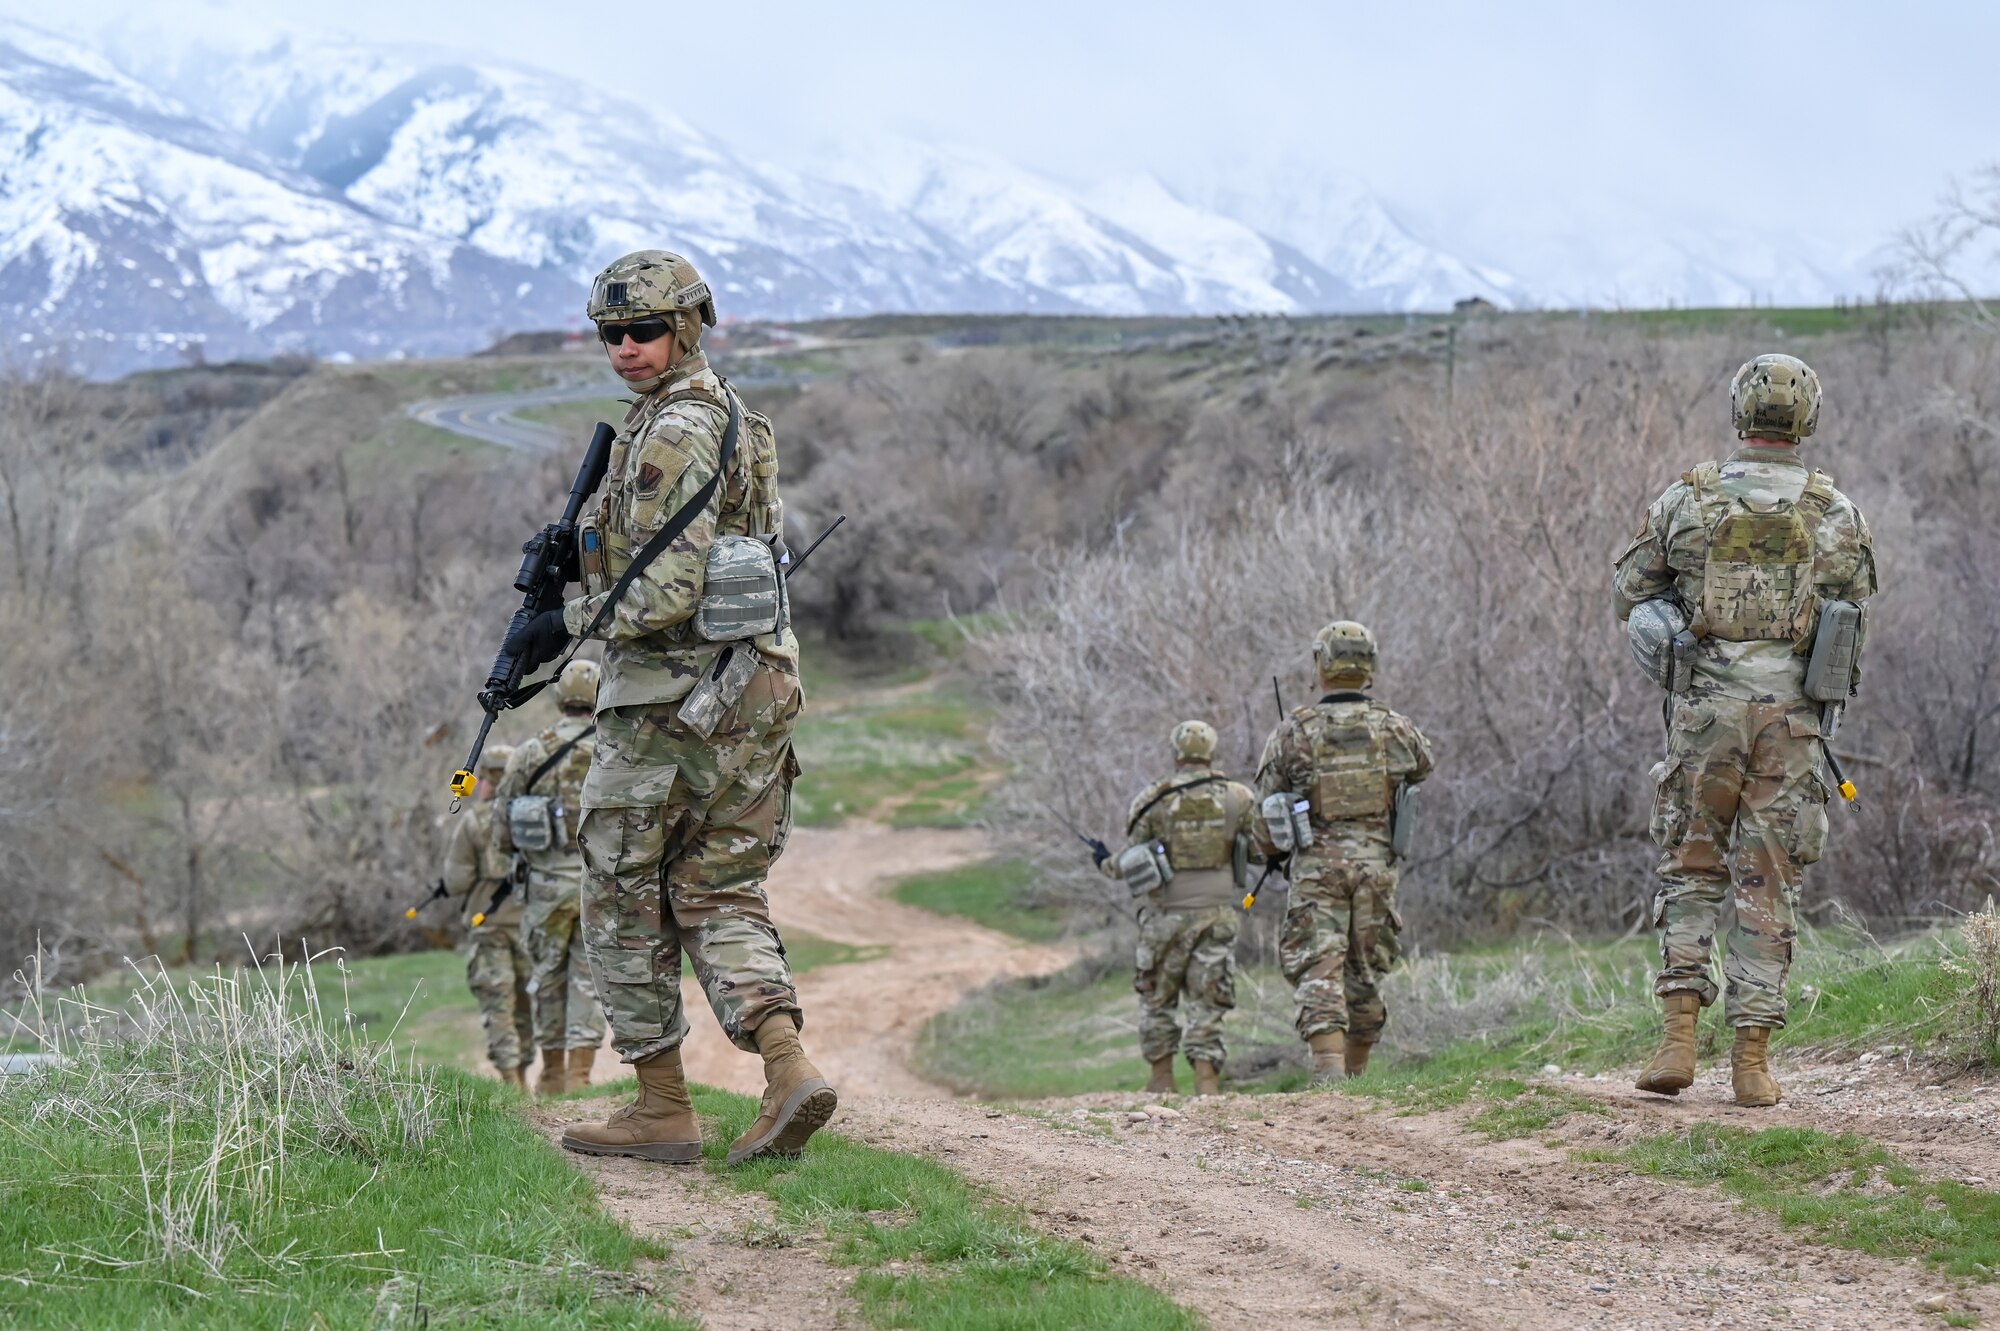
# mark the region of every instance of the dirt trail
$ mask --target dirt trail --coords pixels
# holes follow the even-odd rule
[[[984,833],[971,829],[895,829],[866,821],[826,829],[800,828],[774,868],[768,888],[772,912],[781,931],[794,929],[853,946],[887,949],[874,959],[815,968],[797,977],[810,1053],[849,1104],[875,1096],[947,1096],[951,1093],[922,1079],[910,1064],[914,1042],[925,1023],[973,989],[996,979],[1046,973],[1067,964],[1072,954],[1064,948],[1028,944],[979,926],[903,905],[885,895],[894,880],[911,874],[944,870],[984,858],[989,852]],[[691,1029],[682,1054],[691,1079],[755,1095],[762,1090],[761,1062],[724,1040],[698,984],[689,978],[682,987]],[[609,1047],[599,1050],[593,1073],[600,1080],[626,1073]]]

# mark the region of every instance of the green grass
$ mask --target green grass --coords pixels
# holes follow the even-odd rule
[[[79,1044],[70,1012],[70,1063],[54,1070],[0,1079],[0,1324],[57,1329],[286,1328],[317,1326],[663,1329],[689,1327],[647,1291],[649,1265],[666,1254],[603,1215],[592,1185],[526,1123],[512,1092],[447,1068],[411,1069],[343,1027],[329,1001],[317,1008],[229,979],[181,983],[170,1000],[159,982],[141,996],[170,1022],[145,1039],[109,1030]]]
[[[1756,1132],[1705,1123],[1683,1132],[1644,1138],[1623,1152],[1582,1154],[1582,1158],[1622,1163],[1643,1174],[1694,1184],[1716,1184],[1747,1204],[1774,1214],[1786,1227],[1802,1229],[1817,1242],[1888,1257],[1919,1256],[1954,1276],[1991,1280],[2000,1268],[2000,1192],[1923,1178],[1880,1145],[1854,1134],[1833,1135],[1804,1128],[1774,1128]]]
[[[976,818],[983,793],[982,770],[991,763],[984,746],[986,713],[959,684],[942,682],[920,690],[889,695],[858,693],[834,685],[824,703],[809,706],[794,740],[804,773],[794,787],[794,818],[804,826],[827,826],[853,818],[885,816],[897,826],[959,826]]]
[[[698,1087],[693,1094],[698,1111],[721,1122],[708,1147],[707,1167],[738,1188],[771,1197],[781,1226],[821,1229],[834,1243],[835,1260],[858,1268],[852,1290],[864,1314],[877,1326],[926,1331],[1042,1331],[1086,1327],[1096,1331],[1195,1331],[1201,1319],[1145,1285],[1111,1273],[1101,1259],[1084,1247],[1041,1235],[1018,1210],[994,1199],[955,1172],[929,1160],[873,1148],[825,1132],[798,1161],[761,1161],[732,1171],[721,1164],[727,1141],[745,1129],[757,1111],[754,1098]]]
[[[1538,1135],[1576,1113],[1605,1116],[1609,1111],[1604,1105],[1580,1094],[1557,1087],[1527,1084],[1511,1077],[1480,1085],[1478,1096],[1490,1103],[1468,1120],[1468,1127],[1491,1140],[1508,1140]]]
[[[993,859],[938,872],[914,875],[898,881],[890,893],[898,901],[937,913],[967,918],[983,926],[1030,941],[1049,941],[1063,936],[1064,922],[1058,913],[1024,905],[1023,896],[1034,881],[1034,869],[1019,859]]]

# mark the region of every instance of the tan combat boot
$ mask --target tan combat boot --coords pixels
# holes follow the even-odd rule
[[[1179,1092],[1175,1077],[1174,1055],[1170,1054],[1161,1059],[1150,1062],[1151,1076],[1144,1089],[1147,1094],[1170,1094]]]
[[[749,1129],[731,1145],[726,1162],[733,1165],[767,1155],[790,1157],[798,1155],[811,1135],[830,1119],[838,1104],[836,1092],[803,1053],[794,1016],[783,1011],[766,1017],[753,1034],[764,1060],[767,1083],[758,1116]]]
[[[541,1050],[542,1063],[535,1087],[536,1096],[544,1098],[558,1095],[564,1090],[566,1051],[558,1048],[545,1048]]]
[[[572,1091],[585,1088],[591,1085],[591,1074],[596,1052],[596,1047],[566,1050],[564,1070],[564,1091]]]
[[[561,1137],[562,1147],[580,1153],[629,1156],[673,1164],[695,1163],[702,1157],[702,1134],[686,1088],[679,1050],[661,1052],[633,1065],[640,1087],[638,1099],[613,1113],[605,1124],[573,1124]]]
[[[1701,1004],[1699,996],[1691,991],[1677,990],[1666,995],[1663,1037],[1661,1045],[1636,1082],[1637,1089],[1671,1096],[1693,1084],[1696,1066],[1696,1031]]]
[[[1771,1033],[1770,1027],[1737,1027],[1731,1057],[1733,1090],[1736,1104],[1747,1107],[1768,1107],[1779,1104],[1783,1094],[1768,1068],[1768,1044]]]
[[[1309,1036],[1307,1042],[1312,1054],[1311,1085],[1322,1086],[1338,1080],[1345,1074],[1345,1032],[1336,1030]]]
[[[1363,1075],[1367,1068],[1372,1047],[1376,1041],[1355,1039],[1350,1035],[1345,1042],[1344,1055],[1344,1071],[1346,1076],[1351,1078]]]
[[[1194,1093],[1197,1097],[1206,1096],[1215,1096],[1221,1093],[1219,1068],[1215,1063],[1204,1060],[1192,1060],[1194,1075]]]
[[[524,1070],[520,1067],[498,1068],[499,1078],[503,1083],[524,1094],[528,1092]]]

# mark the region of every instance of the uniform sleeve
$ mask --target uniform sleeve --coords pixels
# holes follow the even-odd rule
[[[1258,796],[1247,786],[1238,782],[1231,782],[1229,787],[1233,797],[1239,801],[1240,809],[1232,834],[1233,838],[1247,838],[1250,846],[1250,858],[1253,863],[1263,863],[1268,855],[1263,821],[1258,815]]]
[[[1844,544],[1851,543],[1853,559],[1852,570],[1845,584],[1834,589],[1834,599],[1844,599],[1861,605],[1863,609],[1862,651],[1855,660],[1852,678],[1856,689],[1863,680],[1867,638],[1868,600],[1878,589],[1878,578],[1871,532],[1862,514],[1850,505],[1851,523],[1843,525],[1841,537]]]
[[[539,746],[525,744],[517,748],[509,760],[497,784],[489,845],[494,855],[504,862],[515,853],[510,822],[505,812],[508,802],[521,791],[526,779],[525,759],[530,752],[538,752]],[[533,761],[541,761],[538,755]]]
[[[724,417],[718,407],[684,401],[667,408],[649,430],[636,452],[628,479],[633,558],[717,472]],[[611,642],[644,637],[681,623],[692,615],[703,589],[706,554],[713,541],[722,494],[721,486],[688,525],[631,583],[608,622],[598,628],[596,636]],[[574,598],[565,606],[565,625],[578,635],[596,618],[609,592]]]
[[[1669,561],[1671,521],[1678,497],[1677,492],[1686,492],[1685,483],[1677,483],[1660,496],[1648,510],[1636,535],[1614,562],[1612,602],[1615,615],[1622,623],[1639,603],[1667,595],[1674,590],[1676,577]]]
[[[468,818],[454,821],[446,846],[442,878],[447,893],[454,898],[461,898],[469,893],[481,877],[482,848],[478,843],[478,830]]]
[[[1427,779],[1434,769],[1434,756],[1431,743],[1409,719],[1399,714],[1393,714],[1390,736],[1393,749],[1392,758],[1401,779],[1410,784],[1417,784]]]
[[[1297,785],[1294,781],[1297,765],[1296,728],[1289,719],[1279,725],[1268,738],[1261,757],[1252,803],[1253,843],[1260,857],[1270,857],[1279,853],[1262,818],[1255,815],[1257,804],[1263,798],[1282,791],[1297,792]]]

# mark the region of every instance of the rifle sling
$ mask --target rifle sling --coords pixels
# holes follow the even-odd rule
[[[1143,818],[1166,797],[1207,784],[1225,781],[1227,778],[1220,774],[1211,774],[1177,785],[1171,785],[1159,792],[1132,816],[1128,823],[1126,836],[1130,837]]]

